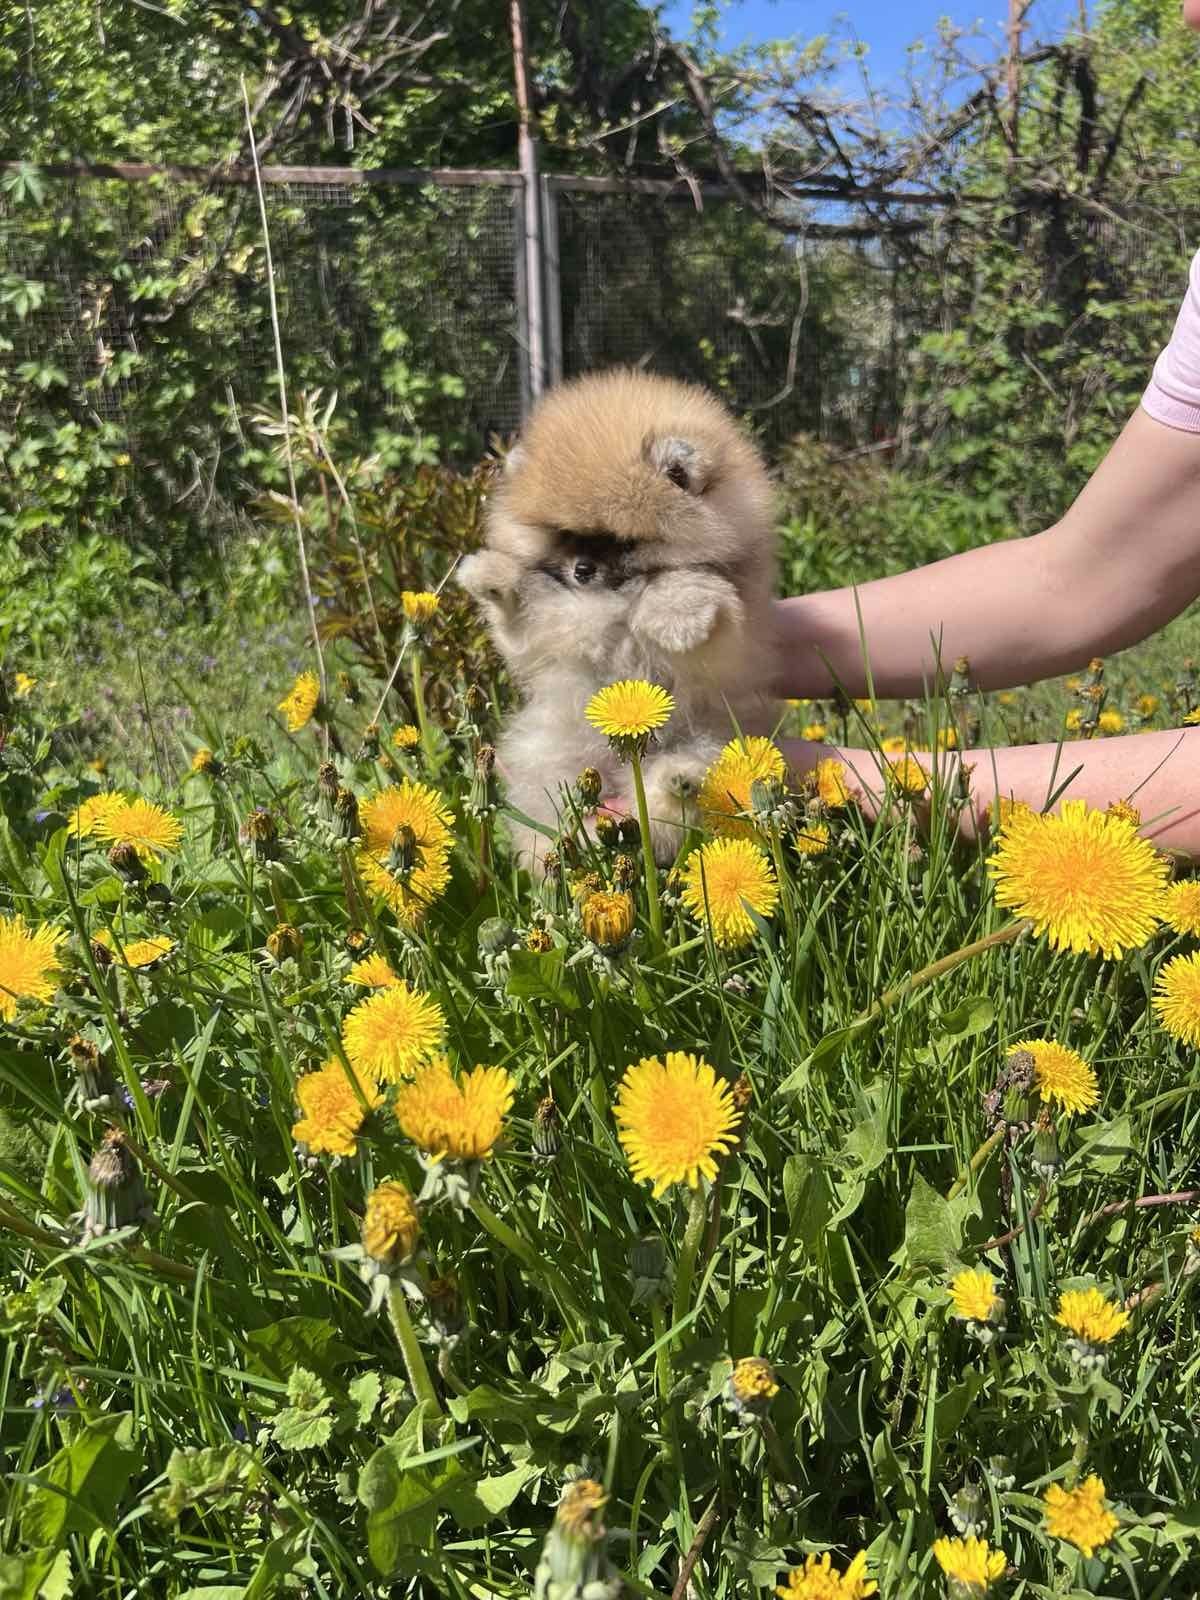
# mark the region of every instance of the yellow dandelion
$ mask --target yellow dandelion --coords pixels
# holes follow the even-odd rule
[[[415,1252],[420,1233],[420,1219],[416,1204],[408,1188],[401,1181],[389,1180],[378,1185],[367,1198],[362,1228],[362,1245],[365,1254],[384,1269],[400,1266],[410,1260]]]
[[[683,1052],[668,1052],[664,1061],[652,1056],[628,1067],[621,1082],[613,1114],[634,1180],[651,1182],[655,1199],[674,1184],[685,1183],[694,1190],[702,1176],[712,1180],[717,1173],[717,1157],[726,1154],[733,1146],[742,1115],[733,1102],[729,1083],[718,1079],[713,1067],[702,1059]]]
[[[1118,1518],[1104,1505],[1105,1487],[1099,1476],[1093,1475],[1069,1492],[1055,1483],[1048,1487],[1043,1500],[1046,1528],[1051,1535],[1068,1541],[1090,1559],[1096,1549],[1108,1543],[1119,1525]]]
[[[359,1003],[343,1020],[342,1041],[346,1055],[356,1072],[380,1082],[395,1082],[407,1075],[437,1048],[445,1029],[444,1015],[437,1002],[402,981],[389,987],[380,989]]]
[[[383,955],[377,952],[353,964],[347,975],[348,982],[370,988],[386,988],[399,984],[401,980]]]
[[[15,1018],[19,999],[49,1001],[54,995],[57,977],[56,963],[58,946],[67,935],[45,924],[31,930],[19,916],[8,918],[0,916],[0,1019],[11,1022]]]
[[[361,805],[359,815],[364,840],[357,856],[358,870],[368,888],[389,905],[403,924],[414,928],[431,905],[443,894],[450,880],[449,851],[454,838],[450,830],[451,815],[438,794],[429,787],[405,778],[398,786],[390,786]]]
[[[866,1578],[866,1551],[860,1551],[843,1573],[833,1568],[830,1554],[808,1555],[803,1566],[790,1572],[784,1585],[776,1587],[775,1594],[782,1600],[864,1600],[877,1593],[877,1583]]]
[[[951,1282],[950,1291],[955,1315],[965,1320],[983,1323],[991,1321],[1001,1301],[997,1294],[995,1280],[989,1272],[981,1269],[967,1269],[957,1274]]]
[[[956,729],[951,726],[939,728],[936,735],[936,745],[939,750],[952,750],[958,747],[958,737]]]
[[[932,1547],[932,1553],[948,1579],[972,1596],[982,1596],[1004,1573],[1007,1567],[1007,1558],[1002,1550],[992,1550],[986,1540],[977,1537],[959,1538],[944,1537],[936,1541]]]
[[[428,624],[437,613],[440,605],[440,598],[438,594],[428,591],[412,591],[404,590],[401,595],[401,603],[406,619],[418,627]]]
[[[1094,1070],[1078,1053],[1055,1041],[1028,1039],[1013,1045],[1012,1050],[1027,1051],[1033,1058],[1035,1066],[1035,1083],[1043,1103],[1060,1106],[1066,1114],[1089,1110],[1099,1103],[1098,1081]]]
[[[997,695],[998,703],[1006,707],[1012,707],[1018,703],[1018,697],[1013,691],[1004,691]]]
[[[1010,796],[999,796],[994,809],[998,828],[1014,834],[1028,820],[1037,818],[1039,814],[1025,802]]]
[[[469,1161],[489,1158],[502,1131],[503,1120],[514,1099],[513,1081],[506,1069],[478,1065],[459,1082],[453,1077],[448,1060],[441,1056],[420,1069],[398,1091],[393,1109],[402,1130],[424,1154],[436,1161],[446,1158]]]
[[[909,741],[902,735],[891,735],[882,739],[880,746],[881,752],[890,755],[903,754],[908,748]]]
[[[1067,732],[1078,733],[1082,727],[1082,711],[1078,708],[1073,708],[1067,711],[1064,720],[1064,727]]]
[[[378,1107],[382,1100],[382,1091],[373,1083],[357,1078],[357,1090],[349,1072],[339,1060],[333,1058],[317,1071],[303,1075],[296,1083],[296,1096],[301,1115],[292,1128],[292,1139],[312,1153],[351,1157],[355,1154],[357,1137],[368,1112]]]
[[[1135,704],[1138,715],[1146,719],[1153,717],[1158,711],[1160,704],[1160,697],[1152,693],[1143,693],[1138,696]]]
[[[107,791],[91,797],[80,805],[70,816],[67,826],[71,833],[83,836],[95,834],[102,820],[114,811],[119,810],[127,804],[126,796],[118,791]]]
[[[207,747],[201,747],[194,752],[191,762],[191,772],[202,775],[214,775],[219,765],[213,751]]]
[[[594,1480],[582,1478],[567,1484],[556,1510],[555,1524],[574,1540],[590,1543],[596,1543],[603,1532],[599,1516],[607,1502],[608,1496],[602,1485]]]
[[[147,967],[161,960],[174,949],[174,943],[169,937],[159,936],[133,941],[118,948],[109,929],[101,929],[94,935],[93,942],[120,953],[126,963],[133,968]]]
[[[1130,1321],[1129,1313],[1106,1298],[1100,1290],[1094,1287],[1085,1291],[1071,1290],[1062,1292],[1055,1321],[1077,1337],[1093,1345],[1108,1344]]]
[[[826,739],[828,730],[826,723],[817,721],[806,724],[801,728],[801,737],[807,741],[816,742],[821,742]]]
[[[396,728],[392,737],[392,745],[399,750],[410,750],[421,744],[421,736],[419,728],[412,724],[405,724]]]
[[[899,760],[886,762],[887,774],[891,781],[903,794],[913,797],[920,797],[928,788],[928,778],[925,770],[913,756],[905,756]]]
[[[1200,707],[1198,707],[1184,716],[1183,722],[1188,725],[1193,725],[1200,724]]]
[[[779,888],[766,853],[746,839],[717,839],[691,852],[683,870],[682,903],[695,918],[709,926],[716,944],[733,950],[751,942],[757,930],[750,911],[762,918],[770,918],[779,901]]]
[[[616,750],[624,754],[640,753],[651,734],[666,723],[674,709],[674,698],[662,687],[639,679],[617,681],[592,695],[584,711],[588,722],[607,737]]]
[[[1065,687],[1068,692],[1073,693],[1078,693],[1083,686],[1083,680],[1078,676],[1070,676],[1065,681]]]
[[[90,829],[96,836],[110,844],[126,844],[132,846],[140,857],[157,858],[159,854],[172,851],[178,847],[183,831],[181,822],[165,809],[149,801],[119,795],[117,805],[107,805],[99,809]]]
[[[815,765],[813,776],[817,795],[827,809],[834,810],[846,807],[851,801],[851,792],[846,780],[846,769],[843,763],[835,758],[824,758]]]
[[[1166,889],[1161,912],[1164,921],[1177,933],[1200,937],[1200,880],[1190,879],[1170,884]]]
[[[805,821],[796,830],[792,836],[792,841],[795,848],[801,855],[809,856],[823,854],[829,848],[830,832],[828,825],[822,822]]]
[[[38,679],[22,671],[17,671],[14,676],[14,691],[17,698],[24,698],[29,696],[38,683]]]
[[[1127,821],[1136,830],[1141,826],[1141,814],[1138,808],[1127,799],[1122,798],[1112,801],[1105,809],[1105,815]]]
[[[1084,801],[1065,801],[1059,815],[1047,815],[1024,821],[1018,830],[1003,829],[987,866],[996,883],[996,902],[1030,920],[1038,934],[1046,934],[1053,948],[1115,957],[1146,942],[1158,923],[1167,871],[1166,861],[1127,821],[1089,808]]]
[[[1098,719],[1098,727],[1100,732],[1105,735],[1116,735],[1124,731],[1125,721],[1122,712],[1113,708],[1102,710]]]
[[[755,831],[754,823],[737,815],[751,811],[750,790],[755,780],[772,779],[783,781],[788,770],[782,752],[767,737],[749,736],[728,743],[705,775],[698,797],[698,805],[703,826],[723,836],[752,837]]]
[[[747,1408],[762,1407],[778,1394],[780,1387],[771,1364],[764,1357],[752,1356],[742,1358],[734,1363],[729,1382],[731,1393],[739,1405]]]
[[[1176,1039],[1193,1046],[1200,1046],[1200,954],[1175,957],[1161,968],[1156,979],[1153,1005],[1163,1028]]]
[[[634,902],[629,894],[621,892],[609,892],[601,890],[587,895],[580,907],[581,924],[585,936],[602,951],[618,951],[627,944],[632,934],[635,916]]]
[[[278,703],[277,710],[284,715],[288,730],[294,732],[302,730],[313,717],[317,710],[320,698],[320,683],[317,674],[312,671],[305,671],[298,675],[285,697]]]

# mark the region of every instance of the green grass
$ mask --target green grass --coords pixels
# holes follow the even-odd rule
[[[564,1483],[583,1472],[608,1489],[606,1554],[631,1594],[670,1596],[699,1526],[708,1529],[691,1581],[698,1600],[767,1593],[806,1553],[831,1548],[840,1567],[860,1548],[888,1600],[943,1593],[931,1548],[963,1488],[978,1489],[983,1531],[1012,1564],[1003,1594],[1180,1597],[1200,1590],[1195,1205],[1132,1205],[1195,1184],[1200,1065],[1156,1025],[1147,1003],[1158,966],[1189,942],[1163,934],[1119,963],[1053,954],[1035,938],[999,944],[861,1020],[880,995],[920,968],[1001,927],[979,851],[957,846],[944,804],[924,830],[906,812],[872,829],[854,811],[834,818],[830,851],[802,862],[784,845],[781,905],[744,951],[721,952],[668,895],[661,946],[638,883],[639,939],[609,964],[586,950],[568,885],[516,879],[501,848],[492,876],[470,799],[475,735],[449,717],[404,769],[438,789],[456,817],[452,882],[415,934],[367,901],[317,814],[315,730],[285,737],[269,712],[291,679],[230,660],[222,670],[243,689],[227,723],[201,709],[181,736],[109,749],[109,778],[165,803],[184,821],[185,841],[151,870],[152,891],[124,883],[95,844],[68,840],[64,818],[96,781],[71,743],[51,738],[38,692],[17,703],[0,773],[0,911],[66,931],[60,988],[0,1029],[4,1502],[0,1593],[181,1596],[527,1595]],[[416,1154],[386,1107],[369,1118],[352,1159],[305,1158],[292,1141],[297,1076],[327,1059],[360,992],[345,982],[354,925],[445,1012],[450,1059],[506,1067],[517,1087],[502,1146],[480,1172],[477,1208],[424,1207],[422,1273],[456,1279],[462,1322],[414,1300],[410,1320],[437,1399],[416,1404],[393,1319],[371,1315],[355,1263],[334,1253],[356,1241],[367,1194],[385,1178],[422,1186]],[[673,1049],[695,1051],[752,1090],[743,1143],[692,1216],[699,1259],[657,1300],[635,1296],[629,1254],[648,1238],[678,1267],[690,1210],[686,1189],[655,1200],[631,1178],[611,1114],[617,1082],[629,1063]],[[1027,1131],[996,1145],[983,1106],[1014,1040],[1060,1038],[1096,1067],[1102,1102],[1058,1129],[1063,1165],[1044,1197]],[[156,1221],[107,1240],[79,1242],[89,1160],[112,1119],[135,1139]],[[1101,1372],[1076,1366],[1053,1319],[1062,1289],[1097,1284],[1113,1298],[1144,1296]],[[1090,1562],[1043,1530],[1045,1486],[1098,1472],[1123,1526]],[[977,1262],[992,1271],[1007,1302],[1007,1338],[985,1350],[950,1312],[949,1277]],[[769,1358],[781,1383],[766,1426],[723,1403],[730,1358]],[[93,1041],[131,1103],[92,1113],[81,1106],[66,1044],[77,1033]],[[354,759],[373,695],[339,710],[342,780],[364,799],[396,775],[385,762]],[[89,939],[106,926],[118,941],[164,934],[173,952],[150,969],[96,968]],[[280,858],[259,861],[237,826],[258,806],[279,821]],[[534,1158],[534,1112],[552,1093],[562,1128],[554,1159]],[[523,946],[487,964],[478,935],[487,918],[503,917]],[[264,946],[281,920],[302,930],[304,953],[277,963]],[[202,737],[227,765],[218,781],[188,774],[188,750]],[[1129,684],[1174,675],[1173,640]],[[550,951],[523,948],[533,927],[550,927]],[[585,846],[583,864],[605,875],[612,859]]]

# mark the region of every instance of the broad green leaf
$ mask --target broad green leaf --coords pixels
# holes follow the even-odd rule
[[[564,952],[558,949],[542,952],[517,949],[510,953],[510,973],[505,992],[512,998],[549,1000],[564,1010],[573,1011],[579,1007],[578,997],[564,980]]]
[[[358,1425],[364,1428],[378,1406],[382,1391],[382,1382],[378,1373],[368,1371],[352,1381],[348,1387],[349,1398],[355,1408]]]
[[[72,1442],[62,1448],[36,1476],[41,1487],[33,1489],[22,1513],[22,1535],[25,1542],[36,1547],[55,1547],[68,1532],[89,1532],[98,1527],[111,1531],[117,1506],[130,1478],[142,1463],[142,1449],[133,1442],[133,1416],[126,1412],[106,1415],[84,1425]]]
[[[891,1258],[904,1270],[924,1269],[938,1273],[947,1271],[956,1261],[962,1245],[964,1219],[977,1208],[975,1198],[965,1191],[952,1201],[945,1198],[918,1173],[915,1177],[905,1215],[905,1233],[903,1243]]]
[[[247,1336],[251,1370],[286,1382],[298,1364],[325,1376],[331,1376],[336,1369],[356,1357],[354,1352],[336,1340],[332,1321],[311,1317],[295,1316],[281,1319],[264,1328],[252,1330]]]

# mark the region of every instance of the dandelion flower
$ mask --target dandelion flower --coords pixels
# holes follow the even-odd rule
[[[120,948],[120,953],[129,967],[140,968],[149,966],[161,960],[173,950],[175,943],[167,936],[154,936],[147,939],[132,941]],[[109,929],[101,929],[95,934],[93,942],[101,945],[110,950],[117,948]]]
[[[1166,889],[1161,914],[1165,922],[1176,932],[1193,936],[1200,936],[1200,880],[1190,879],[1170,884]]]
[[[43,1001],[51,999],[55,991],[57,975],[56,967],[57,949],[66,934],[47,925],[42,925],[31,931],[20,917],[7,918],[0,915],[0,1019],[11,1022],[16,1016],[18,1000],[22,998]]]
[[[585,709],[586,720],[607,737],[617,751],[623,755],[640,754],[651,734],[667,722],[675,706],[672,696],[661,687],[639,679],[617,681],[592,695]]]
[[[762,1356],[743,1357],[734,1363],[726,1387],[727,1400],[735,1414],[763,1415],[779,1391],[779,1384],[771,1364]]]
[[[17,671],[14,676],[14,691],[17,698],[24,698],[30,695],[32,691],[36,686],[39,680],[22,671]]]
[[[311,670],[299,674],[285,697],[278,703],[277,710],[284,715],[288,730],[294,732],[302,730],[314,716],[320,700],[320,683],[317,674]]]
[[[357,1073],[383,1083],[399,1081],[435,1050],[443,1035],[445,1024],[443,1012],[435,1001],[401,981],[387,988],[381,988],[358,1004],[343,1020],[342,1042],[347,1057]]]
[[[1152,717],[1157,713],[1160,703],[1159,696],[1152,693],[1142,693],[1137,698],[1135,704],[1138,715],[1147,719]]]
[[[987,866],[996,883],[996,902],[1031,921],[1037,934],[1046,933],[1052,948],[1116,957],[1146,942],[1158,923],[1167,871],[1165,860],[1124,820],[1089,808],[1084,801],[1065,801],[1060,813],[1025,820],[1017,830],[1003,830]]]
[[[362,804],[358,813],[364,841],[357,857],[358,870],[369,889],[390,906],[402,923],[413,928],[420,922],[428,908],[443,894],[450,880],[449,851],[454,838],[450,830],[451,815],[435,790],[406,778],[399,785],[389,787]]]
[[[1026,1051],[1033,1057],[1035,1068],[1035,1083],[1043,1103],[1058,1105],[1068,1114],[1092,1109],[1099,1101],[1098,1081],[1094,1069],[1073,1050],[1055,1041],[1043,1040],[1023,1040],[1013,1046],[1013,1051]]]
[[[701,1175],[711,1180],[717,1173],[717,1157],[731,1150],[742,1115],[732,1101],[729,1084],[718,1078],[711,1064],[685,1052],[668,1052],[664,1061],[651,1056],[628,1068],[621,1082],[614,1111],[620,1139],[636,1182],[650,1181],[656,1199],[672,1185],[683,1182],[696,1189]]]
[[[384,956],[377,952],[353,964],[347,975],[347,981],[367,988],[385,988],[398,985],[401,981]]]
[[[1089,1559],[1096,1549],[1108,1543],[1119,1525],[1117,1517],[1104,1505],[1105,1486],[1097,1475],[1091,1475],[1081,1484],[1069,1491],[1056,1484],[1047,1487],[1043,1502],[1047,1530],[1052,1536],[1061,1538],[1076,1546]]]
[[[1200,707],[1198,707],[1184,716],[1183,720],[1184,724],[1191,725],[1200,724]]]
[[[703,825],[719,835],[735,837],[752,837],[755,832],[754,823],[739,814],[751,812],[750,789],[755,780],[772,779],[783,781],[787,770],[782,752],[767,737],[752,736],[733,740],[727,744],[705,775],[698,797],[698,806]]]
[[[1066,731],[1074,733],[1081,731],[1082,725],[1082,711],[1078,708],[1072,708],[1065,714],[1064,725]]]
[[[802,1567],[791,1571],[784,1585],[777,1586],[775,1593],[782,1600],[864,1600],[877,1592],[877,1583],[866,1579],[866,1551],[859,1551],[844,1573],[839,1573],[833,1568],[830,1554],[809,1555]]]
[[[1100,712],[1098,720],[1098,727],[1100,732],[1105,735],[1115,735],[1120,733],[1124,730],[1125,722],[1122,713],[1118,710],[1110,708]]]
[[[209,747],[201,747],[194,752],[191,762],[191,771],[196,774],[207,776],[217,776],[221,770],[221,766],[214,753]]]
[[[621,892],[609,892],[601,890],[587,895],[580,906],[580,919],[585,936],[602,951],[611,952],[619,951],[628,943],[633,930],[635,913],[634,902],[629,894]]]
[[[1163,1026],[1174,1038],[1193,1046],[1200,1046],[1200,953],[1173,958],[1161,968],[1156,979],[1153,1005]]]
[[[574,1540],[595,1542],[600,1524],[598,1515],[607,1503],[608,1495],[601,1484],[592,1479],[580,1478],[567,1485],[556,1509],[555,1524]]]
[[[89,836],[97,832],[100,823],[105,817],[126,804],[126,797],[118,791],[107,791],[91,797],[82,803],[70,816],[67,826],[71,833],[83,836]]]
[[[882,753],[889,755],[903,755],[908,747],[908,740],[902,735],[891,735],[882,739],[880,747]]]
[[[825,853],[829,847],[830,831],[828,825],[822,822],[804,821],[792,835],[792,843],[799,854],[807,856],[817,855]]]
[[[846,782],[846,769],[842,762],[835,758],[824,758],[817,763],[813,775],[817,794],[823,805],[831,811],[846,807],[851,802],[851,792]]]
[[[952,726],[946,726],[938,729],[936,736],[936,744],[938,749],[943,751],[956,749],[958,745],[958,737],[957,730]]]
[[[1062,1292],[1055,1321],[1077,1337],[1091,1345],[1103,1345],[1109,1343],[1130,1321],[1129,1313],[1106,1298],[1100,1290],[1094,1287],[1085,1291],[1071,1290]]]
[[[406,619],[418,627],[428,624],[440,609],[440,598],[437,593],[426,591],[417,592],[405,590],[401,595],[401,603]]]
[[[813,742],[823,742],[827,736],[827,725],[823,722],[812,722],[803,726],[801,730],[801,737],[805,740]]]
[[[752,941],[756,930],[750,911],[765,919],[776,909],[780,891],[767,857],[759,847],[745,839],[717,839],[692,852],[683,869],[682,903],[697,920],[707,923],[718,946],[735,950]]]
[[[167,810],[146,800],[115,793],[96,797],[78,811],[72,825],[78,825],[80,832],[89,832],[110,844],[131,845],[140,857],[156,858],[160,854],[176,849],[182,837],[182,824]],[[82,815],[91,806],[86,818]]]
[[[887,762],[887,775],[890,781],[905,795],[916,798],[924,794],[928,786],[928,777],[925,770],[913,756],[904,756],[899,760]]]
[[[420,1233],[420,1221],[417,1207],[408,1188],[401,1181],[389,1180],[378,1185],[367,1198],[362,1228],[362,1245],[365,1255],[384,1269],[401,1266],[413,1257]]]
[[[409,750],[418,746],[421,742],[421,736],[419,728],[412,724],[405,724],[396,728],[392,737],[392,745],[399,750]]]
[[[950,1293],[956,1316],[969,1321],[986,1322],[992,1320],[998,1302],[1003,1305],[996,1293],[995,1280],[989,1272],[979,1269],[968,1269],[957,1274],[951,1282]]]
[[[991,1550],[987,1540],[976,1537],[960,1538],[943,1537],[933,1544],[932,1553],[948,1579],[965,1596],[984,1596],[993,1583],[1003,1575],[1007,1567],[1007,1558],[1002,1550]]]
[[[355,1154],[357,1136],[368,1111],[376,1108],[382,1101],[382,1092],[375,1084],[358,1079],[358,1093],[348,1071],[338,1059],[332,1059],[317,1071],[303,1075],[296,1083],[296,1096],[301,1115],[292,1128],[292,1139],[312,1153],[351,1157]]]
[[[1025,802],[1010,796],[999,796],[995,809],[998,829],[1013,833],[1031,819],[1036,820],[1039,814]]]
[[[467,1161],[489,1158],[502,1130],[503,1120],[514,1099],[513,1081],[505,1068],[477,1066],[459,1082],[454,1079],[447,1058],[441,1056],[420,1069],[398,1091],[393,1109],[402,1130],[424,1153],[436,1161],[445,1158]]]

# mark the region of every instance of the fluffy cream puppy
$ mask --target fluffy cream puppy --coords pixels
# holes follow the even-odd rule
[[[696,386],[623,368],[580,379],[553,390],[535,409],[487,506],[485,547],[462,562],[459,580],[478,601],[523,699],[497,745],[498,766],[512,807],[549,828],[557,821],[563,788],[588,766],[601,770],[606,794],[633,806],[629,771],[585,720],[584,707],[598,689],[619,679],[642,678],[666,687],[677,706],[645,757],[644,772],[656,856],[669,861],[678,847],[681,825],[695,820],[694,796],[709,765],[733,733],[770,731],[776,644],[770,606],[774,578],[773,491],[761,456],[716,397]],[[518,847],[536,862],[550,842],[532,829],[516,828]]]

